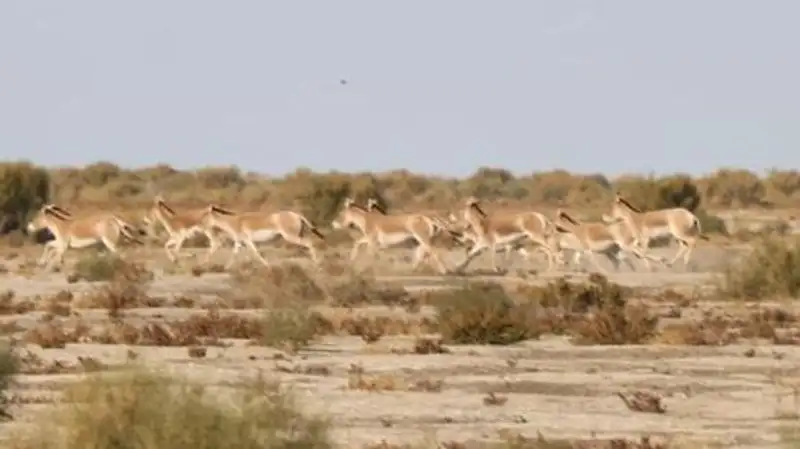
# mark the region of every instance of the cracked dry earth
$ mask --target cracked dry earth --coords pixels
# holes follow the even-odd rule
[[[497,441],[510,434],[574,439],[659,436],[681,447],[781,447],[781,435],[796,425],[800,406],[796,397],[800,382],[800,348],[755,342],[721,347],[697,347],[666,345],[620,346],[575,346],[563,337],[549,337],[505,347],[477,346],[449,346],[446,354],[414,354],[412,336],[386,336],[369,345],[359,337],[325,337],[293,357],[274,350],[231,339],[229,347],[209,347],[205,358],[191,358],[186,347],[155,347],[69,343],[64,349],[45,349],[29,344],[26,349],[46,361],[58,360],[64,366],[80,366],[79,358],[90,358],[111,369],[126,364],[133,350],[138,362],[178,372],[204,384],[223,385],[264,372],[294,389],[307,412],[324,414],[333,419],[333,436],[344,447],[358,447],[383,440],[410,443],[434,439],[441,441]],[[15,393],[22,404],[13,407],[14,420],[0,425],[0,436],[23,430],[50,408],[60,386],[80,379],[81,373],[22,375]],[[634,273],[611,274],[610,280],[628,285],[695,287],[710,283],[717,265],[727,255],[721,249],[700,249],[698,269],[692,272]],[[12,288],[20,295],[32,295],[67,289],[78,292],[92,287],[86,283],[67,284],[63,275],[38,275],[31,279],[7,273],[2,279],[4,288]],[[221,288],[225,274],[209,274],[199,277],[170,275],[159,278],[152,286],[153,294],[172,294]],[[660,394],[667,409],[663,415],[630,411],[616,393],[645,390]],[[189,314],[191,309],[169,308],[126,310],[125,316],[144,320]],[[384,277],[416,289],[444,284],[442,279],[389,276]],[[16,320],[23,328],[36,322],[38,311],[21,316],[4,316],[2,320]],[[102,310],[78,310],[88,321],[99,322],[105,318]],[[372,307],[363,313],[406,314],[403,310]],[[360,387],[370,383],[383,385],[389,391],[372,391]],[[425,306],[419,313],[431,314]]]

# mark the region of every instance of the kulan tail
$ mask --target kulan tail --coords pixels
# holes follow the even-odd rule
[[[701,222],[700,222],[699,218],[695,217],[694,219],[694,223],[693,223],[695,230],[696,228],[698,238],[702,240],[709,241],[710,239],[707,235],[702,232]]]

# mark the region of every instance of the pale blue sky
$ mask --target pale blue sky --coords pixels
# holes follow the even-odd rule
[[[359,0],[276,1],[146,0],[115,2],[104,0],[3,0],[0,4],[0,154],[5,159],[27,158],[46,165],[78,165],[104,159],[129,167],[165,162],[181,168],[226,164],[278,175],[303,165],[320,170],[383,170],[401,168],[432,173],[465,175],[482,165],[504,167],[519,173],[559,168],[580,172],[709,172],[721,166],[800,169],[800,0],[617,0],[613,1],[545,0]]]

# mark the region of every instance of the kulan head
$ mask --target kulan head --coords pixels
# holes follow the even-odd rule
[[[26,229],[28,233],[32,234],[46,228],[50,228],[52,220],[60,220],[64,221],[72,218],[72,214],[68,211],[53,204],[47,204],[42,206],[33,218],[27,224]]]
[[[617,192],[612,203],[611,212],[607,217],[614,220],[623,219],[629,216],[631,212],[641,212]]]
[[[355,203],[354,198],[348,197],[344,199],[342,208],[331,223],[332,229],[343,229],[351,227],[354,223],[356,210],[363,210],[363,208]]]

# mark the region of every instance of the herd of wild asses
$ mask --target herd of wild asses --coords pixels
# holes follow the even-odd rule
[[[496,258],[497,252],[504,252],[507,258],[515,250],[528,261],[537,250],[547,257],[547,271],[567,264],[566,253],[572,252],[572,264],[579,264],[584,254],[602,272],[596,255],[601,254],[617,269],[623,260],[634,270],[632,259],[640,260],[649,271],[652,262],[671,267],[680,257],[687,264],[698,239],[708,239],[703,235],[698,217],[688,210],[680,207],[643,212],[617,193],[607,214],[603,214],[602,221],[584,223],[561,209],[551,218],[537,211],[495,211],[487,213],[477,198],[469,197],[454,211],[445,216],[417,213],[388,213],[372,198],[364,206],[349,198],[345,199],[331,226],[335,229],[350,228],[359,233],[350,253],[350,260],[355,261],[364,245],[374,258],[378,250],[410,242],[416,243],[413,265],[415,270],[424,260],[429,260],[440,273],[463,273],[468,264],[485,250],[489,250],[492,270],[500,271]],[[137,226],[110,212],[79,214],[54,204],[45,204],[27,225],[28,233],[46,229],[54,236],[46,243],[38,264],[46,269],[62,264],[66,250],[103,244],[111,253],[118,253],[117,243],[122,236],[140,244],[142,235],[153,235],[160,224],[168,236],[164,249],[169,259],[175,262],[185,241],[196,234],[205,234],[209,241],[205,262],[222,246],[215,232],[221,232],[232,240],[233,248],[225,268],[232,267],[242,246],[249,248],[253,256],[264,265],[270,264],[259,251],[257,244],[277,241],[279,237],[292,244],[305,248],[314,264],[321,260],[314,239],[324,240],[325,236],[303,214],[288,210],[273,212],[253,211],[237,212],[212,204],[197,209],[177,210],[158,195],[144,215],[141,226]],[[467,249],[465,258],[450,270],[446,267],[433,245],[433,238],[440,234],[448,235]],[[671,261],[648,253],[652,240],[672,238],[678,242],[679,249]]]

